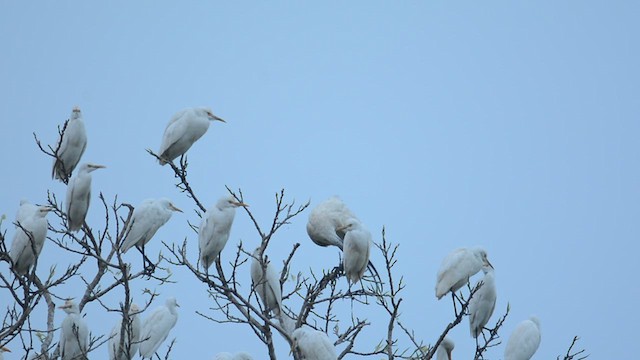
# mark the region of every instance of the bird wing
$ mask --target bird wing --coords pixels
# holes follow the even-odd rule
[[[505,349],[505,360],[514,359],[530,359],[536,351],[540,343],[540,333],[538,328],[532,321],[526,320],[518,325],[511,335]]]
[[[147,243],[157,231],[168,219],[166,215],[161,211],[156,203],[152,201],[146,200],[135,210],[130,223],[128,232],[122,246],[123,252],[125,252],[135,245],[141,246]]]
[[[185,109],[175,114],[170,120],[164,132],[159,155],[162,156],[165,151],[166,151],[182,137],[185,132],[187,123],[183,120],[181,120],[189,110]]]
[[[167,337],[170,331],[176,323],[177,319],[166,307],[161,307],[152,313],[150,317],[146,319],[141,332],[139,351],[143,357],[148,357],[153,355],[161,344]]]

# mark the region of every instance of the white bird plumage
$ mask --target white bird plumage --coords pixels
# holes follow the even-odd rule
[[[179,307],[175,298],[171,297],[166,300],[165,305],[158,307],[150,316],[146,318],[142,326],[142,330],[140,334],[140,338],[139,351],[142,358],[152,358],[155,353],[168,336],[171,330],[177,322],[178,316],[176,307]]]
[[[338,230],[345,231],[343,255],[343,263],[346,276],[350,284],[360,281],[366,270],[369,262],[370,246],[372,239],[371,233],[355,218],[351,218]]]
[[[186,153],[193,144],[201,137],[205,134],[209,127],[211,121],[215,120],[225,122],[224,120],[214,115],[210,109],[206,107],[196,107],[182,110],[173,115],[168,124],[164,132],[162,141],[158,155],[160,158],[159,163],[163,165]]]
[[[26,274],[33,265],[41,252],[45,241],[48,229],[48,223],[45,217],[52,208],[45,206],[38,206],[31,204],[26,200],[22,200],[16,216],[16,223],[21,226],[16,226],[16,230],[9,253],[10,258],[12,259],[14,270],[21,274]]]
[[[541,336],[540,323],[538,317],[533,316],[529,319],[524,321],[517,325],[517,326],[510,336],[505,349],[504,356],[504,360],[528,360],[536,353],[541,341]]]
[[[148,243],[160,227],[168,221],[174,211],[181,212],[169,199],[163,198],[159,199],[148,199],[143,201],[139,206],[134,209],[132,216],[128,225],[126,235],[121,247],[122,253],[127,252],[131,247],[136,246],[141,247]]]
[[[56,152],[57,157],[54,161],[52,172],[52,177],[58,179],[68,179],[79,162],[87,146],[87,137],[84,123],[81,111],[78,107],[74,107],[60,142],[59,147]]]
[[[438,347],[436,355],[436,360],[451,360],[452,358],[452,352],[455,346],[454,342],[448,337],[445,337]]]
[[[337,358],[336,350],[333,344],[328,337],[326,333],[304,326],[296,329],[292,334],[293,341],[292,350],[295,349],[304,360],[336,360]]]
[[[485,266],[481,267],[484,273],[483,279],[478,281],[483,283],[479,290],[474,294],[469,303],[469,317],[470,333],[473,338],[477,338],[491,317],[494,311],[497,297],[497,293],[495,284],[494,269],[490,266]]]
[[[470,277],[476,274],[482,269],[483,265],[487,265],[491,266],[487,258],[487,254],[485,250],[481,248],[459,248],[450,253],[443,261],[438,272],[435,293],[437,298],[440,299],[450,291],[454,293],[463,286],[468,283]]]
[[[235,215],[236,207],[243,206],[245,207],[249,205],[236,201],[233,196],[226,196],[219,199],[216,204],[205,212],[200,225],[198,234],[200,255],[200,262],[204,269],[208,269],[218,256],[225,246],[229,238],[231,228]]]
[[[139,315],[140,309],[136,304],[131,304],[129,311],[129,323],[125,324],[123,337],[121,336],[122,324],[124,319],[121,315],[119,320],[113,328],[110,334],[108,345],[109,357],[110,360],[129,360],[134,357],[138,350],[140,338],[141,327],[142,327]],[[120,346],[121,340],[124,340],[122,348]]]
[[[87,355],[89,337],[89,333],[87,325],[83,318],[81,317],[78,306],[73,300],[67,300],[64,305],[58,307],[67,313],[67,315],[63,321],[61,327],[61,332],[59,344],[60,348],[60,352],[62,360],[81,359],[85,359]]]
[[[252,283],[254,289],[261,299],[265,307],[269,310],[273,311],[275,315],[280,315],[282,304],[282,297],[279,277],[270,261],[261,257],[259,246],[253,253],[250,271]]]
[[[253,360],[253,359],[251,355],[245,352],[240,352],[233,354],[227,352],[223,352],[215,355],[214,360]]]
[[[78,231],[82,226],[86,217],[90,203],[91,195],[91,186],[92,178],[90,173],[97,169],[104,168],[106,166],[89,163],[85,163],[80,166],[78,171],[74,176],[69,179],[66,196],[66,208],[68,228],[71,231]]]
[[[346,233],[340,228],[344,227],[346,221],[350,219],[357,219],[357,217],[349,210],[341,199],[336,196],[334,196],[317,205],[310,213],[306,228],[309,236],[313,242],[320,246],[335,246],[343,250],[343,239]]]

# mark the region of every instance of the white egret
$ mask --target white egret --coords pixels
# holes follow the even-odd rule
[[[348,219],[345,225],[337,229],[344,232],[345,230],[343,256],[343,263],[346,276],[350,284],[360,281],[366,269],[369,262],[370,246],[372,239],[371,233],[355,218]]]
[[[60,348],[60,352],[62,360],[80,359],[84,359],[87,357],[87,353],[89,340],[89,332],[86,323],[80,314],[78,306],[73,300],[67,300],[63,306],[58,307],[67,313],[66,317],[63,321],[61,327],[61,332],[59,344]]]
[[[518,325],[512,333],[506,345],[504,356],[504,360],[529,360],[535,353],[540,345],[541,339],[540,323],[538,318],[534,316],[527,320],[525,320]]]
[[[226,352],[222,352],[224,353],[219,353],[215,355],[214,360],[253,360],[253,359],[250,354],[249,354],[245,352],[240,352],[233,354]]]
[[[166,300],[166,304],[158,308],[144,321],[140,337],[139,351],[142,358],[152,358],[155,353],[160,346],[167,338],[171,329],[175,326],[178,318],[176,307],[179,307],[175,298],[171,297]]]
[[[469,303],[469,321],[471,336],[476,339],[482,331],[484,327],[488,322],[494,312],[497,296],[493,266],[483,266],[484,278],[478,281],[483,283],[479,290],[474,294]]]
[[[293,342],[292,351],[295,349],[304,360],[336,360],[337,358],[336,350],[326,333],[304,326],[296,329],[292,334]]]
[[[0,347],[0,360],[3,360],[4,358],[4,357],[3,353],[6,352],[11,352],[8,348],[2,347]]]
[[[64,132],[60,141],[60,145],[56,152],[56,158],[53,165],[52,176],[57,179],[68,179],[79,162],[87,146],[87,137],[84,123],[79,107],[74,107]]]
[[[43,248],[48,228],[46,216],[52,209],[51,207],[34,205],[23,199],[16,216],[16,223],[20,226],[16,226],[16,231],[14,235],[9,255],[12,260],[14,269],[17,273],[26,274],[36,261]]]
[[[141,328],[142,327],[140,317],[139,318],[140,308],[135,304],[131,304],[129,311],[129,323],[125,324],[123,337],[121,334],[123,317],[121,317],[111,331],[108,344],[109,358],[111,360],[119,360],[132,359],[138,351]],[[122,346],[120,346],[122,340]]]
[[[443,261],[437,275],[437,281],[435,291],[437,299],[441,299],[446,294],[451,291],[453,294],[463,286],[468,283],[470,277],[474,275],[482,269],[483,265],[491,266],[487,258],[487,254],[485,250],[481,248],[459,248],[450,253]]]
[[[205,269],[209,268],[219,255],[228,241],[232,224],[235,216],[236,208],[241,206],[245,207],[249,205],[236,201],[233,196],[227,196],[219,199],[216,204],[205,212],[200,225],[198,234],[200,254],[200,262]]]
[[[68,184],[66,196],[66,209],[68,225],[68,229],[71,231],[78,231],[82,226],[88,211],[91,195],[91,184],[92,178],[90,173],[96,169],[105,168],[105,166],[88,163],[85,163],[80,166],[78,171],[75,176],[71,177]]]
[[[182,110],[175,114],[170,120],[165,130],[159,152],[160,164],[163,165],[186,153],[195,142],[206,133],[211,121],[218,121],[225,122],[224,120],[214,115],[210,109],[205,107],[197,107]]]
[[[445,337],[438,347],[436,354],[436,360],[452,360],[452,352],[455,346],[454,342],[449,338]]]
[[[123,253],[127,252],[134,245],[142,249],[150,240],[154,236],[158,229],[168,221],[174,211],[181,212],[169,199],[163,198],[159,199],[148,199],[143,201],[139,206],[134,209],[132,216],[128,225],[126,235],[121,247]]]

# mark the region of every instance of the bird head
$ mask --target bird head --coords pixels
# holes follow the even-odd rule
[[[88,172],[90,172],[99,169],[106,168],[106,166],[97,164],[89,163],[86,164]]]
[[[68,314],[79,311],[76,309],[79,309],[78,308],[76,304],[73,300],[74,299],[67,299],[64,304],[58,307],[58,308],[63,310],[64,311]]]
[[[219,121],[227,123],[226,122],[226,121],[219,117],[213,114],[211,110],[207,108],[206,107],[205,111],[207,118],[211,121]]]

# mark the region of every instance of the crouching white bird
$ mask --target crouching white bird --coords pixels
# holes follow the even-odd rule
[[[218,256],[225,246],[229,238],[232,224],[235,216],[236,208],[240,206],[247,207],[248,205],[244,203],[236,201],[233,196],[226,196],[219,199],[216,204],[205,212],[200,225],[198,234],[200,255],[200,262],[205,269],[208,269]]]
[[[484,278],[478,281],[483,283],[479,290],[474,294],[469,303],[469,321],[471,336],[476,339],[481,334],[483,329],[490,319],[494,311],[497,297],[497,293],[495,284],[494,271],[493,267],[486,265],[482,267],[484,274]]]
[[[66,196],[66,208],[68,229],[71,231],[78,231],[82,226],[85,220],[89,207],[91,196],[91,186],[92,178],[90,173],[95,170],[102,168],[106,166],[89,163],[85,163],[80,166],[78,172],[69,181]]]
[[[139,351],[142,358],[152,358],[155,353],[168,336],[171,330],[177,322],[178,316],[176,307],[179,307],[175,298],[171,297],[166,300],[165,305],[159,307],[144,321],[140,335],[140,340]]]
[[[253,360],[253,359],[250,354],[249,354],[245,352],[240,352],[233,354],[226,352],[222,352],[224,353],[219,353],[215,355],[214,360]]]
[[[346,276],[350,284],[360,281],[366,270],[369,262],[370,246],[372,239],[371,233],[355,218],[348,219],[346,224],[338,229],[345,232],[343,247],[343,265]]]
[[[196,107],[194,108],[188,108],[178,112],[171,118],[165,130],[159,152],[160,164],[163,165],[186,153],[195,142],[206,133],[211,121],[216,121],[226,122],[212,113],[211,109],[204,107]]]
[[[337,358],[336,350],[326,333],[304,326],[296,329],[292,334],[293,341],[292,348],[292,352],[297,351],[301,358],[307,360],[336,360]]]
[[[162,198],[160,199],[148,199],[143,201],[139,206],[135,208],[127,228],[126,236],[121,247],[122,253],[127,252],[132,246],[143,247],[153,237],[160,227],[166,223],[171,218],[172,212],[183,212],[168,199]]]
[[[134,357],[138,350],[140,338],[141,326],[142,328],[140,317],[139,318],[140,308],[135,304],[131,304],[128,314],[128,324],[124,323],[124,333],[122,332],[123,328],[122,323],[124,319],[122,316],[111,331],[108,344],[109,358],[111,360],[129,360]]]
[[[512,333],[507,343],[504,354],[504,360],[529,360],[535,353],[540,345],[541,339],[540,323],[538,318],[534,316],[527,320],[525,320],[518,325]]]
[[[74,107],[62,137],[59,142],[59,147],[56,151],[56,158],[53,165],[52,178],[61,179],[68,179],[80,160],[87,146],[87,137],[85,127],[80,108]]]
[[[440,299],[450,291],[454,293],[463,286],[468,283],[470,277],[479,272],[483,266],[492,266],[488,260],[486,251],[481,248],[459,248],[450,253],[443,261],[437,275],[437,281],[435,291],[437,299]]]
[[[66,317],[63,321],[61,327],[61,332],[59,344],[61,356],[62,360],[69,360],[86,359],[89,339],[89,333],[87,325],[83,318],[81,317],[78,306],[73,300],[67,300],[63,306],[58,307],[67,313]]]
[[[454,342],[449,338],[445,337],[438,347],[436,354],[436,360],[452,360],[452,352],[455,346]]]
[[[38,206],[31,204],[26,200],[22,200],[16,216],[16,230],[9,253],[15,271],[20,274],[26,274],[36,261],[43,248],[48,229],[48,223],[45,217],[53,208],[45,206]]]

